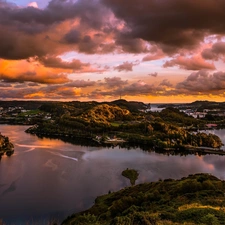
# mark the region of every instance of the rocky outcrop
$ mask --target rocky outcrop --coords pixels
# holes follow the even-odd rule
[[[4,136],[0,133],[0,158],[1,160],[1,156],[5,154],[8,156],[12,155],[14,152],[14,145],[10,142],[8,137]]]

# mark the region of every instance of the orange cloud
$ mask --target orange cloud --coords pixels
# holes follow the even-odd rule
[[[0,60],[0,79],[11,82],[21,82],[28,81],[40,83],[48,83],[50,84],[65,83],[69,81],[66,74],[64,74],[62,70],[58,69],[52,69],[46,68],[37,63],[29,63],[28,61],[24,60],[16,61],[15,59],[14,61],[10,60]]]

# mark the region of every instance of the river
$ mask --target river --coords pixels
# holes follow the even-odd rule
[[[125,149],[117,147],[112,148],[80,146],[53,139],[44,138],[42,139],[24,132],[27,126],[20,126],[0,125],[0,132],[4,135],[8,136],[15,147],[15,152],[11,157],[3,156],[0,162],[0,218],[7,224],[23,225],[30,221],[30,224],[40,224],[45,225],[50,219],[56,219],[61,222],[65,218],[73,213],[89,208],[93,203],[95,198],[100,195],[108,193],[108,191],[116,191],[126,186],[130,185],[128,180],[120,175],[125,168],[130,168],[138,170],[140,174],[137,183],[141,183],[151,181],[168,178],[180,178],[191,174],[204,172],[213,174],[221,179],[225,179],[225,156],[211,155],[199,156],[195,155],[181,156],[169,156],[152,152],[146,152],[139,149]],[[220,131],[221,136],[225,136],[225,130]]]

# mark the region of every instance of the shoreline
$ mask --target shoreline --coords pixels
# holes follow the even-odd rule
[[[192,154],[196,153],[205,154],[225,155],[225,151],[221,149],[217,148],[206,147],[202,146],[198,147],[194,146],[188,146],[182,145],[184,146],[162,148],[155,146],[149,146],[148,144],[144,144],[129,142],[129,140],[117,139],[114,140],[98,141],[94,138],[90,136],[81,135],[63,134],[57,134],[41,133],[29,132],[29,129],[24,132],[34,135],[35,135],[41,138],[45,137],[48,138],[59,139],[63,141],[69,142],[73,144],[81,144],[82,141],[85,141],[85,145],[88,146],[99,146],[106,147],[112,146],[119,145],[122,147],[138,147],[143,150],[146,151],[153,151],[161,154],[162,153]],[[78,143],[75,142],[78,141]],[[122,145],[125,144],[124,146]]]

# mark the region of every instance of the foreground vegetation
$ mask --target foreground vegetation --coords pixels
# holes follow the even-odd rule
[[[95,201],[95,204],[89,209],[83,212],[75,214],[67,218],[62,224],[65,225],[144,225],[152,225],[193,224],[211,224],[209,225],[225,224],[225,199],[224,195],[225,191],[225,182],[209,174],[197,174],[195,175],[190,175],[186,178],[178,180],[169,179],[162,181],[141,184],[123,189],[117,192],[98,197]]]

